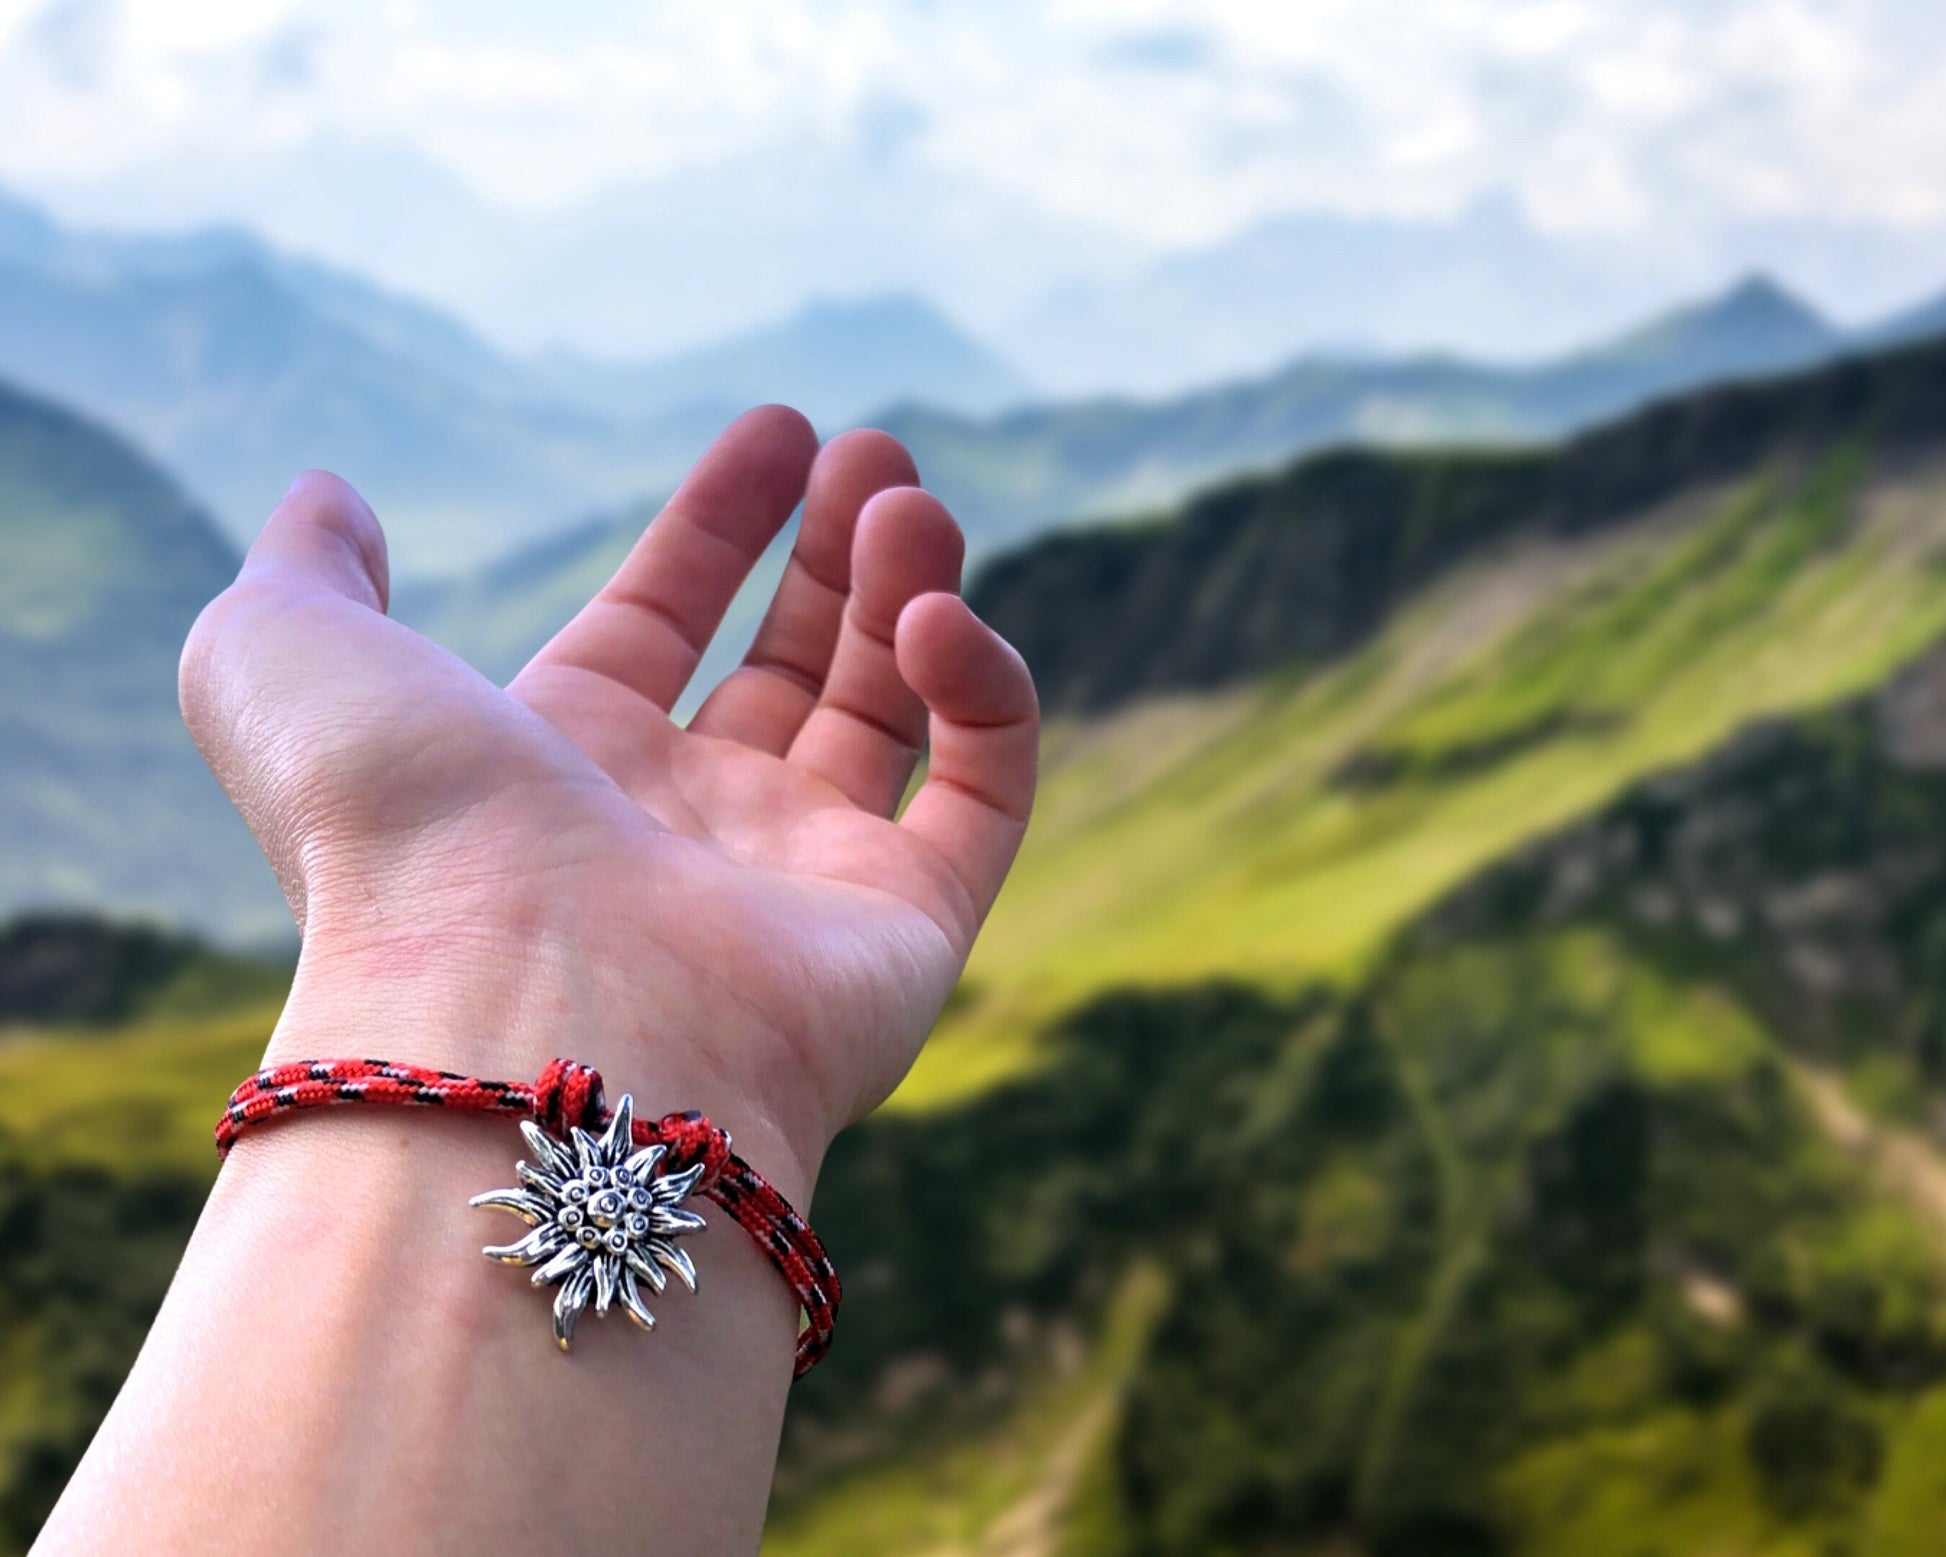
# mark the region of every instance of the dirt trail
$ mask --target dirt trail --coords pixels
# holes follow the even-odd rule
[[[1846,1094],[1842,1081],[1836,1074],[1802,1061],[1793,1061],[1790,1069],[1826,1136],[1842,1148],[1870,1161],[1887,1187],[1927,1220],[1942,1242],[1946,1245],[1946,1154],[1920,1131],[1885,1124],[1867,1117]]]
[[[1120,1397],[1112,1392],[1089,1405],[1065,1431],[1049,1453],[1034,1487],[993,1525],[978,1548],[978,1557],[1051,1557],[1057,1542],[1061,1515],[1065,1512],[1084,1464],[1100,1435],[1108,1429]]]

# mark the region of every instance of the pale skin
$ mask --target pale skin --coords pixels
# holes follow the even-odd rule
[[[609,583],[504,691],[386,616],[386,551],[377,520],[349,486],[321,473],[300,478],[266,525],[235,584],[199,620],[183,656],[182,702],[192,733],[278,871],[302,935],[301,963],[268,1059],[376,1055],[500,1078],[529,1080],[556,1054],[592,1063],[645,1114],[698,1107],[801,1209],[833,1135],[884,1099],[913,1062],[1009,869],[1031,806],[1038,732],[1026,667],[958,598],[961,535],[894,439],[869,431],[818,443],[796,413],[768,406],[737,420],[711,448]],[[521,1229],[466,1199],[506,1184],[522,1143],[504,1120],[349,1107],[284,1118],[246,1135],[227,1163],[138,1364],[36,1545],[36,1552],[752,1552],[757,1548],[791,1371],[796,1314],[786,1286],[726,1216],[689,1240],[702,1288],[655,1298],[656,1332],[585,1316],[569,1357],[555,1349],[546,1298],[477,1252]],[[683,729],[668,716],[740,582],[802,497],[801,535],[750,654]],[[899,810],[923,745],[926,779]]]

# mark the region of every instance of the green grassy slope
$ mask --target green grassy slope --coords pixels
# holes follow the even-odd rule
[[[1936,982],[1946,886],[1946,653],[1935,653],[1867,700],[1757,730],[1534,844],[1409,923],[1331,990],[1274,997],[1244,985],[1099,998],[1042,1037],[1037,1071],[920,1116],[870,1125],[833,1162],[830,1221],[877,1270],[859,1305],[873,1334],[800,1403],[795,1447],[815,1464],[820,1417],[922,1357],[939,1364],[930,1439],[785,1510],[779,1550],[1002,1550],[1003,1510],[967,1537],[956,1525],[869,1522],[933,1503],[959,1513],[1014,1490],[1008,1512],[1051,1495],[1008,1478],[1006,1453],[1061,1437],[1032,1385],[1011,1396],[1013,1412],[953,1410],[950,1378],[979,1379],[1014,1346],[994,1309],[1097,1324],[1103,1360],[1126,1347],[1100,1297],[1157,1260],[1166,1296],[1143,1328],[1134,1367],[1067,1406],[1066,1432],[1095,1435],[1041,1551],[1150,1553],[1250,1552],[1891,1554],[1925,1549],[1946,1513],[1946,1489],[1934,1473],[1946,1363],[1946,1154],[1932,1133],[1946,1073]],[[981,1206],[1010,1205],[1012,1163],[1029,1140],[1027,1231],[997,1236]],[[989,1480],[966,1476],[986,1444]]]
[[[1279,1113],[1281,1149],[1311,1163],[1297,1192],[1261,1195],[1164,1317],[1123,1428],[1123,1486],[1146,1529],[1345,1531],[1381,1551],[1894,1553],[1927,1549],[1946,1512],[1946,1486],[1924,1468],[1937,1450],[1946,1338],[1946,1158],[1935,1125],[1946,1069],[1935,983],[1946,893],[1946,653],[1936,651],[1868,700],[1752,731],[1701,763],[1659,778],[1478,878],[1401,936],[1348,999],[1297,1093],[1311,1113]],[[1251,1463],[1214,1454],[1240,1418],[1263,1420]],[[1407,1225],[1425,1240],[1417,1277],[1408,1251],[1377,1254],[1381,1235]],[[1252,1312],[1291,1316],[1249,1333],[1235,1291],[1257,1284]],[[1143,1477],[1143,1464],[1224,1466],[1217,1475]],[[1336,1286],[1352,1301],[1334,1313],[1316,1306]],[[1162,1538],[1133,1549],[1202,1549]]]
[[[1154,690],[1109,717],[1063,716],[1057,692],[1043,800],[1021,862],[968,974],[973,996],[942,1030],[898,1101],[916,1107],[983,1085],[1029,1057],[1021,1035],[1095,989],[1241,974],[1287,988],[1310,977],[1350,975],[1403,920],[1514,845],[1603,802],[1644,772],[1693,759],[1754,716],[1821,703],[1872,684],[1946,628],[1946,466],[1926,450],[1922,431],[1946,384],[1946,353],[1929,351],[1768,390],[1732,391],[1705,405],[1659,411],[1590,440],[1601,480],[1573,474],[1591,448],[1481,469],[1419,456],[1390,487],[1408,498],[1383,516],[1401,539],[1390,574],[1363,561],[1308,587],[1327,623],[1312,633],[1312,661],[1275,669],[1248,619],[1265,577],[1289,565],[1275,548],[1331,558],[1304,530],[1319,524],[1371,525],[1373,509],[1305,505],[1319,467],[1210,500],[1187,520],[1201,536],[1161,529],[1042,547],[1055,581],[1075,579],[1077,547],[1148,549],[1127,577],[1173,576],[1210,690],[1188,696],[1178,665],[1119,651],[1128,638],[1164,630],[1146,581],[1110,596],[1122,613],[1090,665],[1064,646],[1065,684],[1085,710],[1103,666],[1115,659]],[[1426,549],[1436,564],[1412,565],[1408,540],[1477,513],[1471,546]],[[1046,598],[1030,553],[986,586]],[[1477,501],[1468,485],[1526,494],[1526,515]],[[1090,630],[1094,596],[1065,612],[1079,635]],[[1685,490],[1673,470],[1685,460],[1704,475]]]
[[[0,933],[0,1248],[0,1551],[24,1550],[119,1386],[171,1277],[213,1168],[207,1140],[192,1150],[190,1122],[258,1061],[288,976],[288,965],[247,960],[142,926],[43,916]]]

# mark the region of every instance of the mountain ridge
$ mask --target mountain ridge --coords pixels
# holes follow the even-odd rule
[[[751,404],[778,397],[772,382],[810,397],[823,417],[839,423],[882,401],[926,393],[950,403],[987,404],[1023,389],[1011,370],[935,309],[914,299],[865,299],[813,308],[665,365],[549,367],[511,357],[444,310],[225,227],[165,236],[74,231],[0,192],[0,373],[111,422],[177,469],[214,507],[235,540],[247,539],[297,469],[331,467],[355,482],[389,521],[399,575],[455,573],[545,536],[569,514],[625,504],[672,487],[721,424]]]
[[[1175,504],[1196,487],[1243,471],[1280,465],[1303,452],[1346,444],[1389,447],[1448,445],[1487,446],[1548,442],[1623,415],[1655,399],[1720,382],[1799,371],[1848,353],[1884,350],[1922,338],[1931,315],[1922,310],[1860,331],[1842,332],[1773,280],[1752,274],[1709,298],[1661,314],[1621,334],[1530,365],[1499,365],[1442,353],[1379,358],[1301,357],[1272,372],[1162,399],[1099,398],[1070,405],[1027,406],[985,421],[952,416],[924,408],[898,408],[882,424],[912,447],[925,475],[973,533],[1016,541],[1046,527]]]
[[[642,363],[598,361],[562,351],[540,362],[547,382],[582,404],[642,419],[705,406],[729,419],[758,399],[791,404],[822,428],[840,427],[871,415],[888,403],[887,384],[900,385],[888,401],[926,403],[976,415],[1030,397],[1028,381],[930,302],[915,293],[886,293],[847,299],[817,298],[780,318],[701,347]]]
[[[1239,381],[1170,401],[1109,400],[1022,407],[978,423],[922,406],[891,407],[875,421],[907,442],[926,482],[960,518],[975,566],[1043,534],[1099,530],[1104,512],[1154,513],[1196,500],[1205,487],[1230,484],[1242,469],[1275,469],[1321,449],[1356,443],[1377,450],[1446,444],[1491,449],[1503,443],[1537,443],[1628,411],[1659,393],[1689,389],[1696,374],[1732,370],[1730,377],[1760,377],[1789,366],[1811,332],[1826,340],[1813,312],[1769,281],[1743,281],[1712,303],[1670,314],[1619,339],[1539,369],[1488,369],[1461,360],[1431,357],[1378,363],[1303,361],[1266,380]],[[411,604],[447,645],[502,680],[544,641],[545,633],[511,634],[481,624],[501,598],[510,616],[530,615],[535,598],[558,599],[593,577],[582,561],[542,541],[505,568],[487,568],[412,594]],[[1434,420],[1406,435],[1359,438],[1358,406],[1374,399],[1396,420],[1413,397],[1429,394],[1464,410],[1458,421]],[[637,505],[610,536],[581,555],[621,556],[649,505]],[[737,609],[738,631],[754,625],[758,604],[745,592]],[[1782,322],[1789,338],[1772,338],[1760,328],[1763,318]],[[1482,385],[1501,397],[1498,410],[1481,408]],[[496,576],[513,584],[496,592]]]
[[[1572,535],[1650,506],[1679,486],[1724,480],[1767,456],[1802,455],[1865,422],[1882,450],[1895,454],[1946,426],[1946,343],[1860,357],[1792,378],[1711,388],[1676,397],[1574,439],[1555,452],[1454,454],[1348,451],[1299,459],[1277,476],[1239,479],[1193,500],[1174,524],[1079,530],[1049,538],[992,563],[975,581],[972,602],[1029,658],[1047,706],[1057,711],[1101,711],[1149,692],[1208,689],[1275,669],[1291,659],[1334,655],[1354,646],[1402,593],[1423,584],[1473,547],[1525,527]],[[1203,607],[1181,632],[1160,635],[1145,609],[1197,592],[1197,578],[1226,569],[1236,589],[1222,608]],[[1089,630],[1074,630],[1078,610]]]

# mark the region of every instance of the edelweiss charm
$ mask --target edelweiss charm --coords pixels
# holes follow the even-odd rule
[[[635,1151],[632,1140],[632,1098],[624,1093],[599,1139],[578,1127],[571,1129],[572,1146],[555,1139],[530,1119],[519,1126],[537,1161],[517,1163],[516,1172],[523,1188],[490,1192],[472,1198],[472,1206],[508,1210],[534,1228],[515,1243],[484,1248],[487,1258],[514,1265],[538,1266],[530,1279],[535,1287],[559,1283],[553,1309],[555,1337],[563,1351],[570,1349],[575,1322],[592,1297],[596,1313],[603,1317],[616,1299],[643,1330],[652,1329],[656,1321],[642,1301],[638,1280],[659,1294],[665,1287],[664,1267],[695,1291],[697,1274],[691,1260],[672,1240],[706,1226],[703,1216],[679,1208],[704,1173],[701,1163],[680,1173],[658,1173],[666,1148],[659,1143]]]

